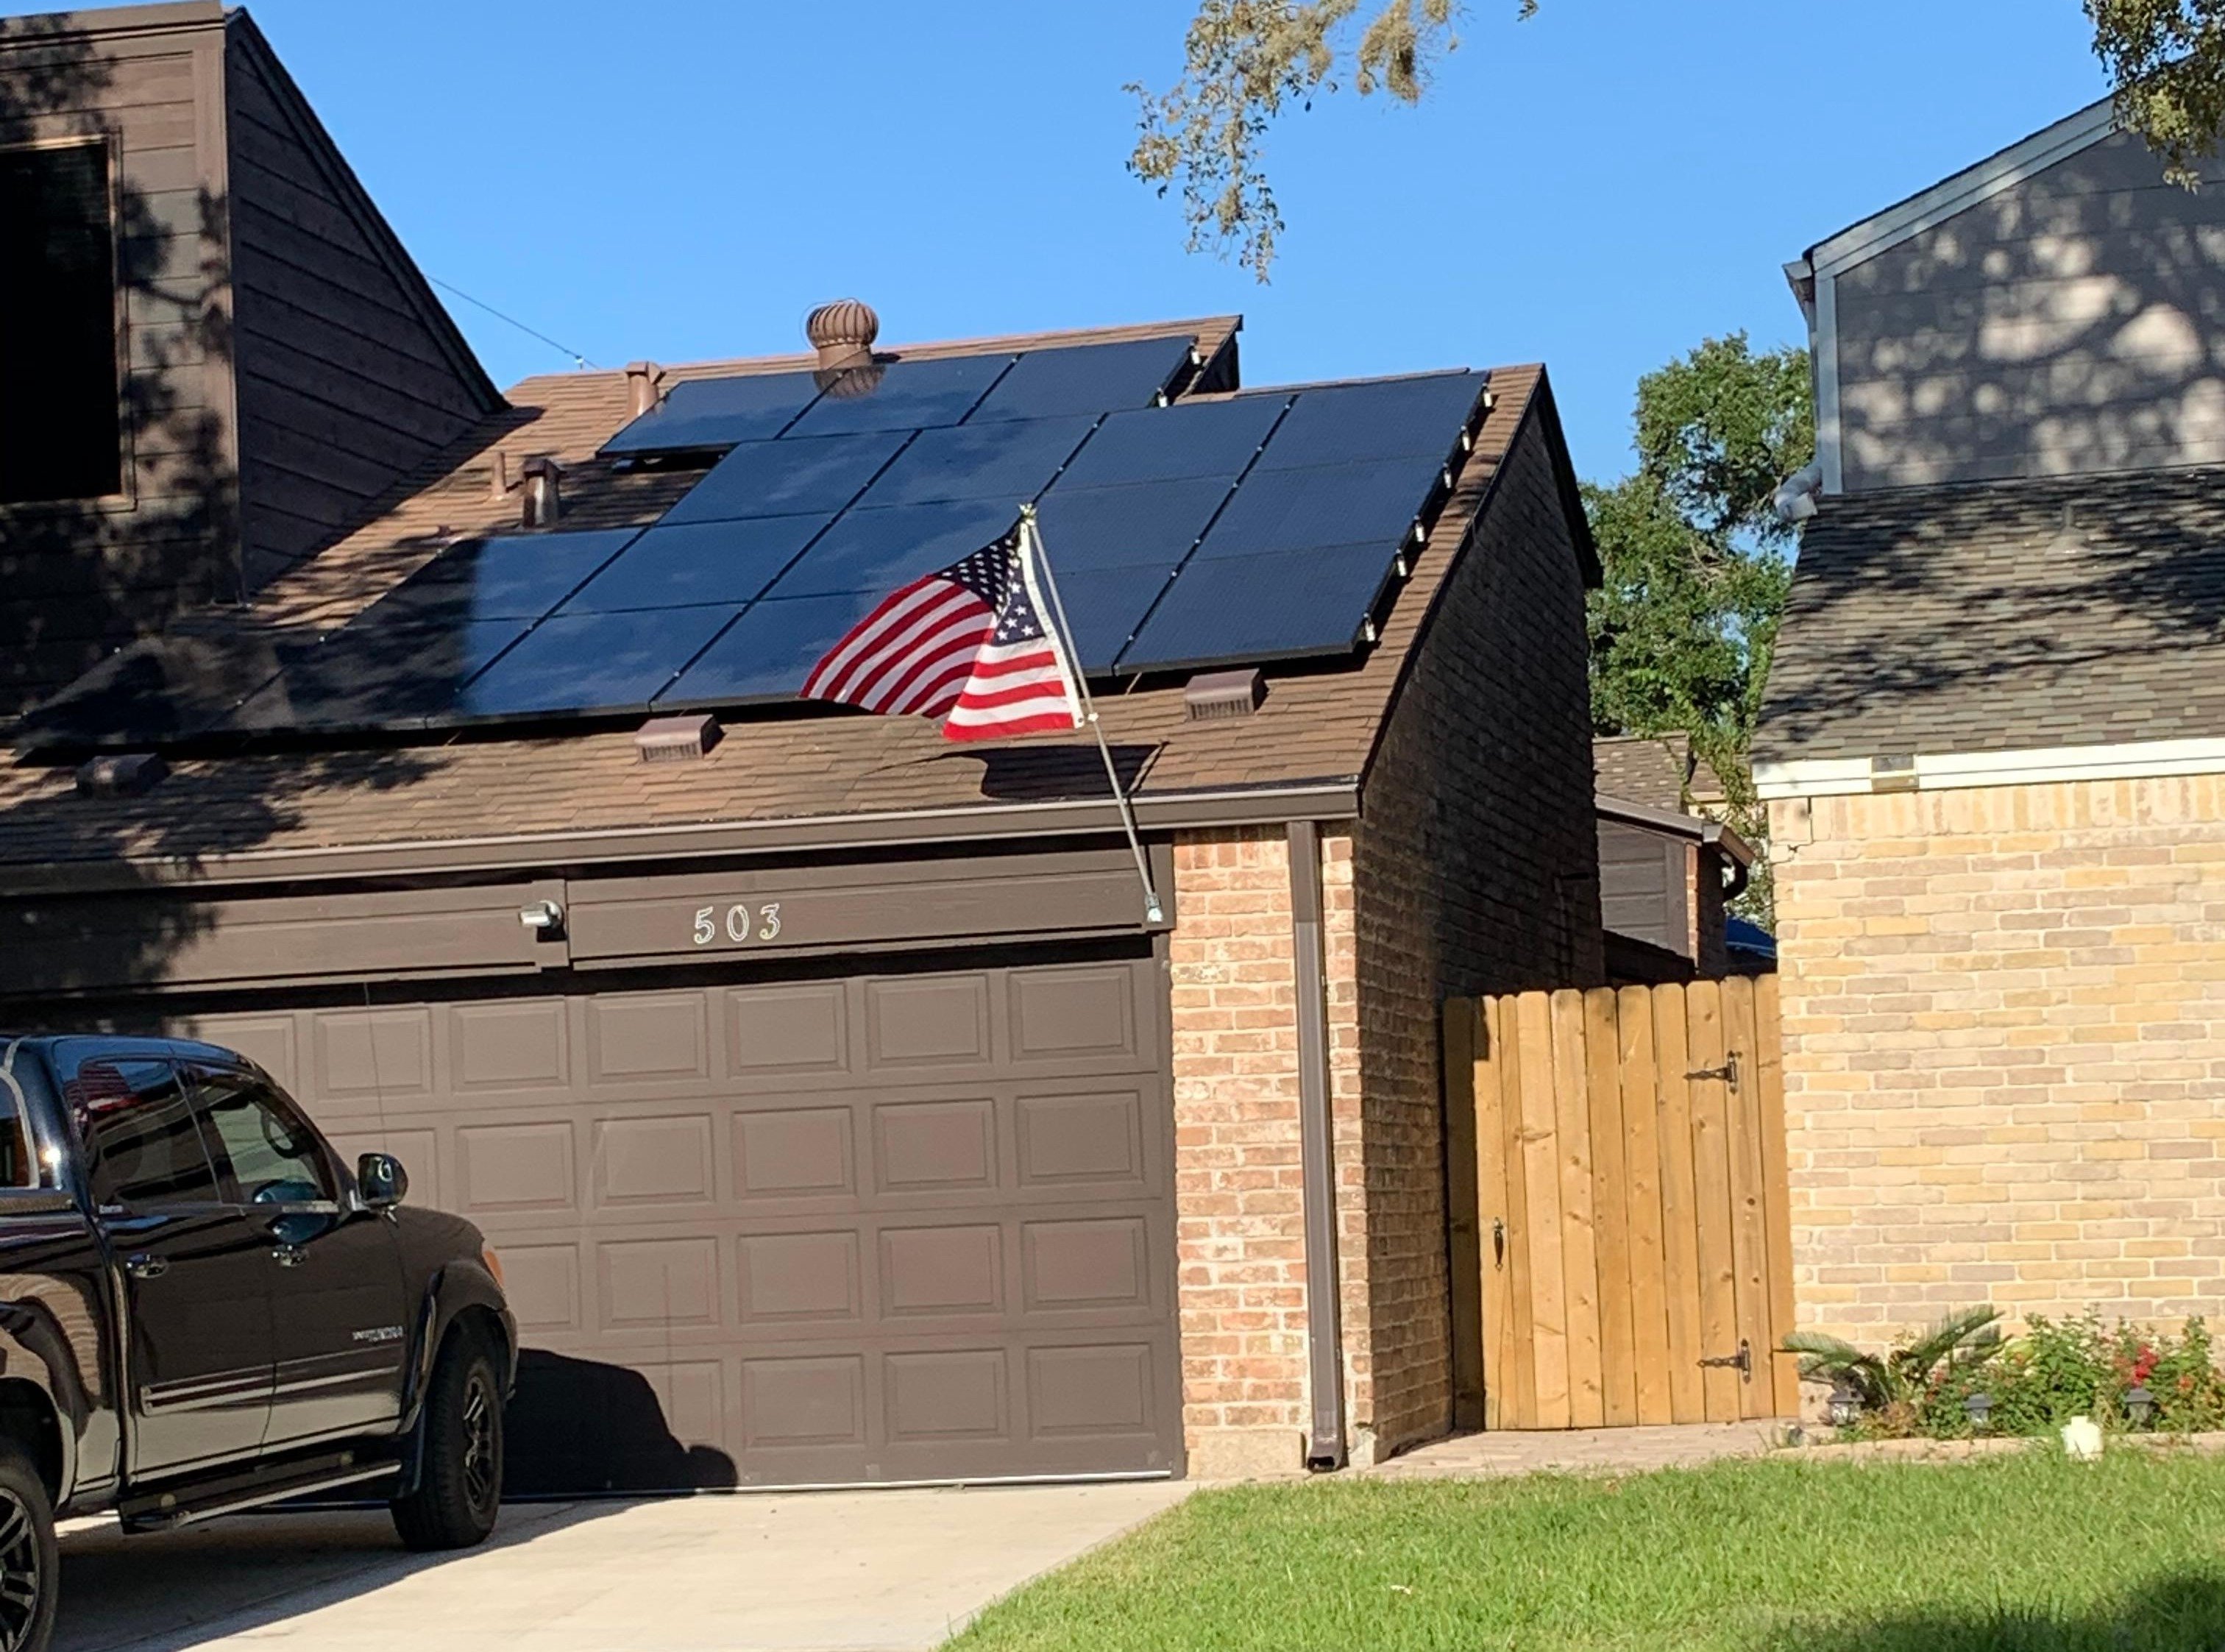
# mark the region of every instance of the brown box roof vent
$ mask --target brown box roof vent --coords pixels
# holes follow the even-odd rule
[[[640,757],[643,762],[662,763],[688,761],[704,757],[719,742],[722,731],[715,718],[708,715],[684,715],[653,719],[638,728],[634,740]]]
[[[1252,715],[1265,699],[1265,683],[1258,670],[1242,670],[1198,675],[1190,679],[1184,691],[1185,720],[1193,721]]]
[[[127,797],[145,794],[168,774],[167,764],[157,753],[138,753],[97,756],[86,761],[76,772],[75,785],[79,794],[100,797]]]

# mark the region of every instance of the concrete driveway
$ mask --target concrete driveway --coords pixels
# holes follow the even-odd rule
[[[427,1558],[402,1551],[383,1512],[240,1516],[176,1534],[126,1538],[108,1524],[65,1531],[59,1652],[241,1652],[298,1646],[326,1652],[472,1652],[528,1642],[538,1652],[904,1652],[934,1647],[990,1602],[1181,1500],[1188,1486],[1162,1482],[1045,1487],[719,1496],[638,1503],[598,1502],[511,1506],[488,1546],[455,1556]]]

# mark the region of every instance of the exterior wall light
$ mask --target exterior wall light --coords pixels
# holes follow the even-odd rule
[[[523,926],[530,931],[544,932],[555,930],[561,925],[562,916],[561,909],[554,900],[543,899],[525,905],[518,912],[518,919]]]

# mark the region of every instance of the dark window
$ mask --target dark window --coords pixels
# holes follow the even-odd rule
[[[289,1102],[261,1076],[246,1071],[195,1066],[192,1073],[220,1172],[237,1203],[288,1205],[333,1200],[337,1196],[331,1168],[316,1137]]]
[[[116,281],[106,143],[97,142],[57,147],[0,150],[0,504],[92,499],[121,492],[121,436],[116,334]]]
[[[218,1179],[195,1121],[190,1096],[173,1064],[164,1060],[87,1061],[70,1086],[73,1109],[87,1153],[90,1186],[96,1203],[139,1212],[221,1202]]]

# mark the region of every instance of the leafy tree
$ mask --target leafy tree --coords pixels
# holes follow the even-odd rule
[[[1806,352],[1791,347],[1756,354],[1743,332],[1712,340],[1639,380],[1634,414],[1639,469],[1614,485],[1586,484],[1584,496],[1605,578],[1589,601],[1593,721],[1601,733],[1644,734],[1683,731],[1724,778],[1734,826],[1759,846],[1766,817],[1755,803],[1746,757],[1791,576],[1795,532],[1776,518],[1771,498],[1781,480],[1807,463],[1813,451],[1813,416]],[[1766,923],[1770,897],[1765,867],[1740,910]]]
[[[1460,0],[1201,0],[1186,34],[1182,75],[1164,92],[1130,85],[1141,101],[1140,130],[1128,168],[1163,195],[1179,185],[1192,251],[1215,246],[1266,281],[1284,225],[1263,161],[1265,136],[1277,118],[1347,83],[1363,97],[1380,92],[1410,105],[1425,96],[1433,62],[1457,47]],[[2164,157],[2169,176],[2191,186],[2196,161],[2216,153],[2225,122],[2225,0],[2082,0],[2094,29],[2094,48],[2112,77],[2120,119]],[[1512,0],[1518,18],[1534,16],[1540,0]]]

